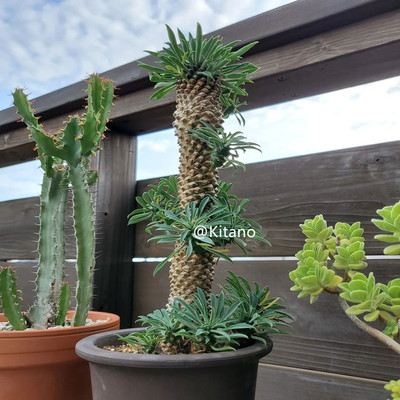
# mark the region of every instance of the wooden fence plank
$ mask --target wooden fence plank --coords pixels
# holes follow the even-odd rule
[[[33,262],[19,262],[15,263],[7,264],[4,266],[11,266],[15,269],[16,273],[17,281],[17,287],[21,292],[22,300],[20,301],[21,309],[25,311],[33,304],[35,298],[34,291],[35,287],[36,271],[37,263]],[[75,263],[69,262],[65,262],[65,278],[64,280],[70,284],[72,288],[72,293],[75,293],[76,282],[77,280],[75,267]],[[71,298],[71,307],[74,307],[75,303],[74,295]]]
[[[0,202],[0,260],[21,259],[28,260],[37,258],[37,244],[39,228],[38,224],[39,206],[39,197],[27,198]],[[75,240],[73,236],[73,232],[72,219],[67,216],[66,243],[66,254],[67,258],[75,258]],[[68,216],[72,214],[71,204],[69,204]]]
[[[262,285],[271,287],[271,295],[283,298],[288,312],[294,319],[290,336],[274,336],[274,350],[265,360],[265,362],[281,365],[304,368],[327,372],[381,380],[397,379],[400,375],[399,357],[375,339],[361,331],[351,323],[338,304],[336,296],[323,293],[315,304],[311,305],[308,299],[297,299],[297,293],[288,291],[293,284],[288,277],[289,272],[296,267],[296,261],[265,261],[261,262],[237,262],[233,263],[221,262],[217,265],[214,286],[214,291],[219,292],[219,285],[223,284],[229,270],[251,281],[255,281]],[[153,278],[152,273],[156,263],[134,263],[134,320],[139,315],[144,315],[158,308],[164,307],[168,296],[168,271],[166,267]],[[385,282],[398,276],[400,260],[371,260],[369,270],[374,270],[377,280]]]
[[[243,198],[249,198],[250,202],[247,207],[247,216],[259,222],[272,246],[250,242],[247,253],[251,256],[293,256],[303,245],[303,236],[298,225],[308,218],[312,218],[317,214],[323,213],[330,225],[339,222],[351,222],[360,221],[365,231],[367,254],[382,254],[383,244],[373,240],[373,236],[378,232],[377,228],[369,221],[376,216],[376,210],[399,200],[400,158],[400,142],[387,143],[272,161],[258,163],[248,165],[246,172],[235,172],[230,169],[220,172],[222,181],[233,182],[232,192]],[[153,242],[147,242],[150,236],[144,232],[144,222],[137,227],[136,246],[136,257],[157,257],[169,254],[172,248],[167,244],[157,244]],[[138,181],[138,194],[143,193],[149,183],[155,183],[157,179]],[[243,255],[238,249],[232,249],[231,255]]]
[[[257,383],[256,400],[315,400],[319,399],[328,400],[369,400],[386,399],[389,393],[383,387],[386,382],[375,380],[355,378],[341,375],[318,373],[301,369],[273,366],[266,364],[260,364],[259,367]]]

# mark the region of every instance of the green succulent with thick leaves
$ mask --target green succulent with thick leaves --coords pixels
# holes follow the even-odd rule
[[[205,77],[211,80],[218,80],[221,84],[222,93],[221,100],[225,107],[231,107],[234,112],[237,104],[237,96],[247,96],[246,91],[241,86],[252,81],[247,76],[259,69],[249,62],[239,62],[244,54],[258,42],[251,43],[237,50],[233,49],[240,43],[236,41],[224,45],[220,37],[203,38],[201,26],[198,24],[195,38],[189,33],[188,40],[179,29],[177,38],[169,26],[167,26],[169,41],[161,52],[146,51],[151,55],[159,59],[156,66],[139,62],[139,66],[150,71],[150,80],[156,83],[155,87],[158,89],[151,98],[159,99],[176,88],[178,83],[183,80],[187,81],[196,75]]]
[[[355,241],[350,244],[344,243],[336,247],[337,254],[335,254],[334,259],[333,267],[337,269],[343,269],[348,273],[353,270],[360,270],[366,268],[368,264],[364,260],[366,259],[365,255],[364,246],[364,242],[359,241]]]
[[[319,214],[312,219],[308,219],[302,224],[300,226],[304,235],[306,236],[305,243],[320,243],[326,248],[333,254],[335,245],[335,237],[333,237],[333,227],[327,225],[327,223],[322,214]]]
[[[395,380],[391,380],[389,383],[384,386],[385,389],[392,392],[391,394],[392,400],[400,400],[400,380],[396,381]]]
[[[335,289],[342,281],[342,277],[336,275],[334,271],[328,268],[324,265],[321,266],[319,262],[313,258],[309,257],[301,262],[301,266],[298,266],[296,270],[290,272],[289,277],[296,284],[289,289],[292,291],[301,291],[297,298],[302,298],[308,295],[310,296],[310,304],[315,303],[321,293],[325,289]]]
[[[338,238],[341,244],[351,244],[355,242],[364,242],[363,234],[365,230],[361,228],[360,222],[356,222],[351,225],[347,223],[338,222],[335,226],[334,232],[336,237]]]
[[[372,272],[367,276],[361,273],[356,273],[352,278],[350,282],[346,282],[339,284],[339,288],[344,291],[339,295],[346,301],[357,304],[347,309],[346,313],[353,315],[367,314],[363,316],[364,320],[369,322],[374,321],[379,317],[380,313],[379,307],[381,307],[387,295],[383,291],[382,293],[380,284],[376,284],[374,275]]]
[[[385,328],[382,332],[388,336],[393,339],[395,337],[399,335],[399,327],[398,322],[394,319],[389,319]]]
[[[378,240],[389,243],[397,243],[386,247],[384,250],[384,254],[391,255],[400,255],[400,244],[397,242],[400,242],[400,201],[392,206],[387,206],[382,209],[377,210],[377,214],[383,218],[381,219],[372,219],[372,221],[377,227],[383,231],[391,232],[388,234],[379,234],[374,237],[377,241]]]
[[[391,313],[397,318],[395,319],[400,319],[400,277],[390,281],[387,285],[381,284],[380,285],[381,290],[386,294],[382,308]]]
[[[318,262],[321,266],[326,265],[327,260],[329,255],[329,251],[323,248],[322,243],[310,242],[312,243],[307,243],[303,246],[303,250],[300,251],[295,255],[298,260],[298,266],[301,267],[305,266],[308,259],[311,258]]]

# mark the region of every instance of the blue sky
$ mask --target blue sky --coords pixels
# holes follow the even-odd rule
[[[11,106],[11,92],[16,85],[25,88],[33,98],[85,78],[90,72],[102,72],[142,57],[145,49],[156,50],[162,47],[166,39],[164,24],[179,28],[186,32],[193,31],[196,22],[200,22],[206,33],[291,2],[291,0],[242,0],[233,7],[223,0],[199,0],[195,2],[159,0],[99,0],[95,1],[73,0],[0,0],[0,54],[5,54],[0,65],[0,110]],[[261,144],[264,153],[248,152],[241,158],[245,162],[254,162],[398,139],[399,126],[397,106],[400,102],[400,78],[384,81],[255,110],[245,113],[247,123],[243,130],[248,139]],[[170,130],[139,137],[138,179],[176,173],[178,153],[174,135]],[[38,195],[41,172],[36,162],[0,169],[0,201],[15,198]],[[233,119],[226,124],[227,130],[239,130]]]

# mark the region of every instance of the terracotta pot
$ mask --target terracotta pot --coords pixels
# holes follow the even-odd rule
[[[95,320],[111,318],[108,322],[81,327],[40,330],[14,331],[0,332],[0,400],[92,400],[89,368],[88,363],[76,356],[75,351],[75,344],[84,337],[95,333],[119,329],[119,317],[113,314],[98,312],[89,312],[88,318]],[[0,314],[0,322],[7,321],[4,314]],[[71,317],[72,311],[67,314]]]
[[[124,336],[139,329],[127,329],[114,332],[100,333],[81,340],[76,347],[77,355],[89,361],[90,366],[94,400],[137,400],[141,399],[160,400],[254,400],[258,365],[260,359],[272,350],[272,342],[268,341],[266,346],[258,342],[248,347],[236,351],[191,355],[159,355],[135,354],[112,352],[101,349],[106,345],[114,345],[118,343],[116,333]]]

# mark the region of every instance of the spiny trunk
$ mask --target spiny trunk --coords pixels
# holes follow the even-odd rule
[[[187,82],[183,81],[177,85],[177,106],[174,114],[175,120],[173,124],[178,141],[180,154],[179,179],[179,201],[182,208],[194,201],[198,203],[207,195],[211,196],[215,195],[218,183],[218,177],[216,171],[211,171],[211,155],[205,153],[208,149],[204,143],[190,136],[188,131],[202,126],[200,120],[208,123],[215,129],[221,128],[223,122],[222,105],[220,100],[221,90],[218,80],[207,83],[207,78],[195,76]],[[210,294],[214,274],[215,258],[209,253],[193,254],[186,260],[186,248],[182,248],[171,260],[170,274],[170,288],[169,305],[177,297],[189,302],[198,287],[203,289],[206,294]],[[179,241],[176,246],[180,245]]]

